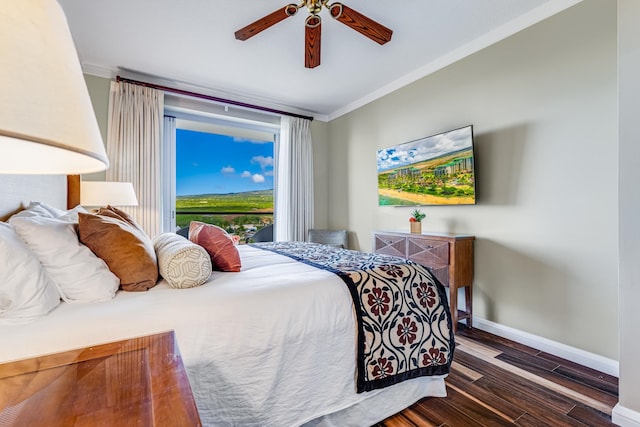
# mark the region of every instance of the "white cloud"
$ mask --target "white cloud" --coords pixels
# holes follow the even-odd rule
[[[231,174],[235,173],[235,169],[231,166],[226,166],[221,169],[221,172],[224,174]]]
[[[263,170],[269,167],[273,167],[274,165],[274,158],[270,156],[267,157],[263,156],[256,156],[251,159],[251,163],[258,163]]]
[[[235,142],[241,143],[245,142],[247,143],[258,144],[273,143],[273,141],[269,141],[250,139],[248,138],[234,137],[233,140]]]
[[[252,181],[255,183],[261,183],[265,182],[265,179],[263,175],[259,174],[254,174],[252,177]]]
[[[249,178],[251,177],[251,173],[248,171],[244,171],[241,175],[242,178]]]

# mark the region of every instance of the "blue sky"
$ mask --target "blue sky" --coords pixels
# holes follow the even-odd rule
[[[176,134],[176,195],[220,194],[273,189],[274,141],[258,141],[236,138],[224,135],[220,135],[177,129]]]

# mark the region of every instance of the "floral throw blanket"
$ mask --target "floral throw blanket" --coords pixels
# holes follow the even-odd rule
[[[345,282],[352,296],[357,318],[357,392],[364,392],[389,386],[405,380],[422,376],[448,374],[453,356],[454,348],[454,337],[451,331],[451,318],[444,288],[426,268],[401,258],[334,248],[329,246],[302,242],[270,242],[251,245],[281,254],[312,266],[334,272]]]

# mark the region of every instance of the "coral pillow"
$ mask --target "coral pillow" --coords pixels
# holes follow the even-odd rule
[[[232,238],[226,231],[217,226],[196,221],[191,221],[189,228],[189,240],[203,247],[207,252],[211,258],[214,270],[229,272],[239,272],[241,269],[241,262],[238,250],[235,246]]]
[[[128,222],[114,217],[104,215],[79,213],[79,239],[106,263],[109,268],[120,280],[120,285],[124,291],[144,291],[154,286],[158,280],[158,265],[152,242],[145,234]]]

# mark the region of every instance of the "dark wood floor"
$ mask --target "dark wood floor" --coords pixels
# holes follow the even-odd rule
[[[451,373],[446,380],[448,396],[444,398],[426,398],[375,426],[380,427],[432,426],[611,426],[611,412],[618,399],[618,379],[614,377],[554,356],[475,329],[469,330],[460,326],[456,338],[457,345]]]

